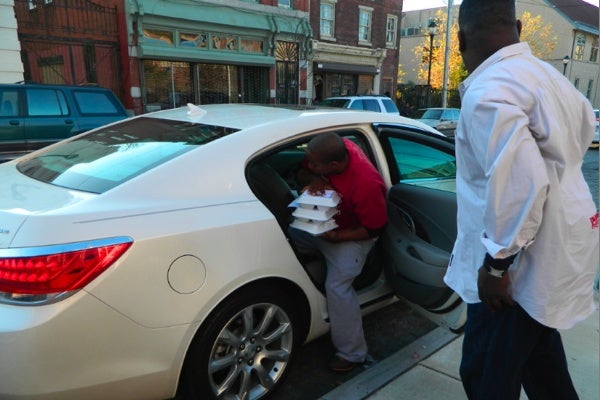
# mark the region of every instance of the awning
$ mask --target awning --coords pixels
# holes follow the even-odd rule
[[[374,75],[379,74],[380,70],[379,68],[373,66],[348,64],[337,63],[321,62],[315,63],[317,71],[332,72],[348,73],[363,74]]]

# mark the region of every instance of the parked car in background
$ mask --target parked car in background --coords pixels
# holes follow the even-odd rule
[[[413,119],[416,119],[432,127],[450,137],[454,137],[456,128],[459,118],[460,110],[457,108],[424,108],[416,111],[412,116]]]
[[[325,99],[319,102],[319,106],[343,108],[358,110],[364,110],[385,113],[395,114],[399,115],[399,111],[394,101],[389,97],[381,95],[365,95],[363,96],[338,96]]]
[[[594,109],[595,117],[596,118],[595,123],[595,133],[594,138],[592,142],[592,146],[597,147],[599,146],[599,141],[600,135],[599,131],[600,117],[600,110],[598,109]]]
[[[4,161],[33,150],[43,147],[61,140],[109,123],[127,118],[126,110],[116,96],[108,89],[95,86],[75,86],[26,83],[19,84],[0,84],[0,161]]]
[[[387,186],[390,220],[354,285],[365,314],[391,303],[395,294],[414,304],[414,308],[445,327],[460,330],[465,321],[465,304],[442,282],[456,235],[456,167],[453,141],[410,119],[383,113],[243,104],[222,104],[179,108],[141,115],[79,135],[0,165],[0,360],[0,398],[81,400],[108,399],[264,399],[282,382],[300,345],[327,333],[329,328],[324,287],[326,268],[323,258],[299,259],[287,235],[293,209],[288,206],[301,189],[293,178],[311,137],[332,131],[359,144],[383,176]]]

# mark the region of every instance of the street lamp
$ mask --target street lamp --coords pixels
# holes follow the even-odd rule
[[[427,28],[430,39],[429,54],[429,62],[428,75],[427,86],[426,103],[426,107],[429,107],[430,86],[431,76],[432,57],[433,43],[433,38],[437,32],[437,25],[434,19],[430,19]]]
[[[566,73],[567,64],[570,62],[570,58],[567,54],[563,59],[563,75],[567,74]]]

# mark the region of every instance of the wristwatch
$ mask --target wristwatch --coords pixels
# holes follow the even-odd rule
[[[517,254],[501,259],[495,259],[487,252],[483,261],[483,265],[487,272],[491,275],[498,278],[502,278],[514,260],[516,258]]]
[[[494,268],[488,264],[486,263],[483,264],[483,265],[486,270],[490,275],[498,278],[502,278],[504,275],[506,271],[507,270],[502,270]]]

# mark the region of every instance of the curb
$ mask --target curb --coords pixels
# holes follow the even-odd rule
[[[322,396],[317,400],[363,400],[401,375],[458,337],[459,335],[453,333],[447,329],[438,327],[432,331],[403,348],[397,352],[374,365],[350,380],[344,383]]]

